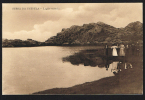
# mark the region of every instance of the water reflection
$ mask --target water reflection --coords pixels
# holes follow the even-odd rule
[[[90,66],[84,67],[84,65],[75,66],[68,62],[69,63],[62,63],[62,57],[65,57],[73,54],[78,51],[83,49],[83,47],[65,47],[51,46],[47,46],[49,47],[45,47],[19,48],[3,48],[3,53],[2,74],[2,93],[5,94],[28,94],[48,89],[57,88],[64,88],[71,87],[75,85],[82,84],[86,82],[89,82],[101,79],[106,77],[115,76],[109,70],[107,73],[105,68],[94,67],[92,69]],[[89,49],[98,48],[100,47],[85,46],[84,49]],[[104,73],[106,74],[101,74]]]
[[[108,53],[109,49],[101,48],[103,49],[99,49],[85,50],[81,50],[80,52],[76,53],[73,55],[68,56],[63,58],[63,60],[62,58],[63,62],[69,62],[74,65],[84,64],[82,65],[87,66],[104,68],[105,66],[106,70],[107,72],[108,70],[108,69],[115,74],[123,70],[123,69],[132,68],[133,68],[131,63],[130,63],[128,59],[128,55],[126,56],[113,56],[108,54],[112,54],[110,53]],[[107,49],[107,53],[106,52]],[[111,50],[110,51],[111,53]]]
[[[89,82],[101,79],[102,78],[107,77],[114,76],[113,71],[111,73],[112,63],[115,62],[119,62],[117,65],[121,67],[121,71],[126,70],[124,65],[126,62],[126,66],[127,70],[131,65],[128,63],[132,61],[132,65],[136,59],[133,59],[137,56],[135,52],[133,56],[132,55],[132,49],[128,48],[128,54],[127,52],[124,60],[123,57],[112,57],[110,48],[108,48],[108,55],[106,55],[106,49],[101,47],[93,46],[87,46],[79,47],[81,46],[76,47],[72,46],[68,47],[56,46],[49,46],[47,47],[40,47],[18,48],[3,48],[2,65],[2,93],[5,94],[26,94],[44,90],[49,89],[56,88],[69,87],[73,86],[77,84],[82,84],[86,82]],[[62,61],[62,57],[64,57],[63,59],[64,63],[63,64]],[[141,51],[139,55],[143,55]],[[87,49],[92,49],[90,50],[85,50]],[[78,66],[73,66],[75,65],[80,65]],[[105,69],[108,67],[108,70]],[[93,68],[89,67],[92,66]]]
[[[108,66],[106,68],[107,71],[110,66],[111,72],[113,72],[115,74],[125,69],[133,68],[131,63],[127,62],[124,63],[124,62],[115,61],[113,62]]]

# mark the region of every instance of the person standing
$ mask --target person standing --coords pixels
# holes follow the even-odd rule
[[[106,58],[106,62],[105,65],[107,71],[109,67],[108,58],[109,60],[108,55],[108,49],[109,49],[107,44],[106,43],[105,50],[106,48],[105,54]]]
[[[132,51],[132,55],[136,54],[135,53],[135,45],[133,44],[131,45]]]
[[[130,52],[129,51],[129,47],[127,43],[126,48],[126,53],[125,51],[126,56],[128,56]]]
[[[124,51],[125,47],[122,43],[121,43],[119,47],[120,48],[119,55],[124,65],[125,66],[126,66],[125,61],[126,57],[125,59],[125,49]]]
[[[120,49],[119,56],[125,56],[125,50],[124,52],[125,46],[122,44],[121,43],[119,47]]]
[[[112,56],[118,56],[116,48],[117,50],[118,47],[118,45],[117,47],[114,43],[111,48],[112,50],[113,48],[112,52]]]
[[[108,58],[108,45],[106,45],[105,49],[106,47],[106,52],[105,53]]]
[[[119,48],[116,48],[117,52],[118,55],[119,53]],[[117,43],[117,47],[120,47],[118,45]]]

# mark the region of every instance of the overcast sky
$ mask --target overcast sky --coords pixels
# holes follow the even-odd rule
[[[3,38],[12,39],[20,39],[25,40],[29,38],[40,41],[44,41],[48,39],[49,37],[54,36],[64,28],[68,28],[73,25],[78,25],[82,26],[83,24],[96,23],[100,21],[118,28],[127,26],[130,22],[133,22],[138,21],[143,22],[143,4],[141,3],[54,3],[36,3],[38,4],[32,3],[27,4],[23,3],[19,4],[20,3],[14,4],[16,3],[3,3],[2,6],[2,36]],[[35,7],[38,9],[28,9],[28,8],[32,8],[30,7]],[[14,8],[19,8],[18,10],[14,10]],[[23,9],[21,8],[26,8],[26,9],[21,10]]]

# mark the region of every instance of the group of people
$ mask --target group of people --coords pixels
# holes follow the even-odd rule
[[[112,45],[111,48],[112,50],[113,48],[112,52],[112,56],[125,56],[125,51],[124,50],[125,46],[122,44],[121,43],[120,46],[116,45],[118,46],[114,45]],[[117,51],[117,48],[120,48],[119,53],[118,55]]]
[[[129,45],[127,43],[126,47],[124,44],[121,43],[118,47],[118,44],[113,44],[111,47],[112,53],[111,51],[112,55],[110,56],[124,56],[122,57],[129,55],[134,55],[139,56],[140,48],[138,41],[135,45],[134,43]],[[105,48],[106,50],[106,56],[110,55],[108,51],[109,48],[107,44]]]
[[[124,51],[125,47],[123,44],[120,44],[119,47],[117,43],[117,45],[115,44],[114,43],[111,47],[112,51],[112,56],[125,56],[125,49]],[[108,50],[109,48],[107,44],[106,47],[106,53],[107,57],[109,54]],[[116,49],[120,49],[119,51],[119,55],[118,53],[118,50]],[[127,47],[125,48],[128,48],[128,44]]]
[[[109,66],[109,64],[110,63],[106,62],[107,64],[106,65],[106,69],[107,71],[110,65],[111,67],[111,71],[114,73],[118,73],[118,71],[121,71],[121,67],[119,66],[124,66],[124,70],[125,68],[126,70],[129,65],[131,69],[132,67],[131,63],[125,63],[125,57],[127,52],[128,54],[129,46],[128,45],[124,46],[124,44],[120,44],[118,47],[118,44],[113,44],[111,47],[111,52],[112,54],[110,55],[116,59],[119,58],[121,58],[122,61],[116,61],[112,62]],[[108,55],[109,51],[108,53],[108,47],[106,44],[106,54],[108,57],[109,53]],[[109,58],[108,60],[109,56],[107,59],[108,62]],[[126,51],[125,49],[126,47]]]

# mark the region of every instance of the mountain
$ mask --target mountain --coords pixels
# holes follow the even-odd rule
[[[2,41],[2,46],[5,47],[23,47],[40,46],[58,45],[95,45],[105,43],[118,43],[122,42],[127,43],[133,43],[138,41],[139,43],[143,43],[143,25],[141,22],[137,21],[135,22],[129,23],[126,27],[122,28],[116,28],[102,22],[92,23],[87,24],[83,24],[83,26],[74,25],[69,28],[64,28],[60,31],[62,32],[57,33],[57,35],[49,38],[49,39],[44,42],[40,42],[35,40],[30,39],[24,40],[16,39],[12,40],[4,39]]]
[[[142,42],[143,38],[143,24],[141,22],[137,21],[135,22],[129,23],[126,27],[122,28],[116,28],[107,24],[106,24],[102,22],[93,23],[85,24],[82,26],[80,26],[74,25],[69,28],[63,28],[61,32],[57,33],[57,35],[52,37],[45,41],[46,45],[69,45],[78,44],[82,45],[87,44],[107,43],[118,42],[116,43],[125,42],[129,42],[138,41]]]

